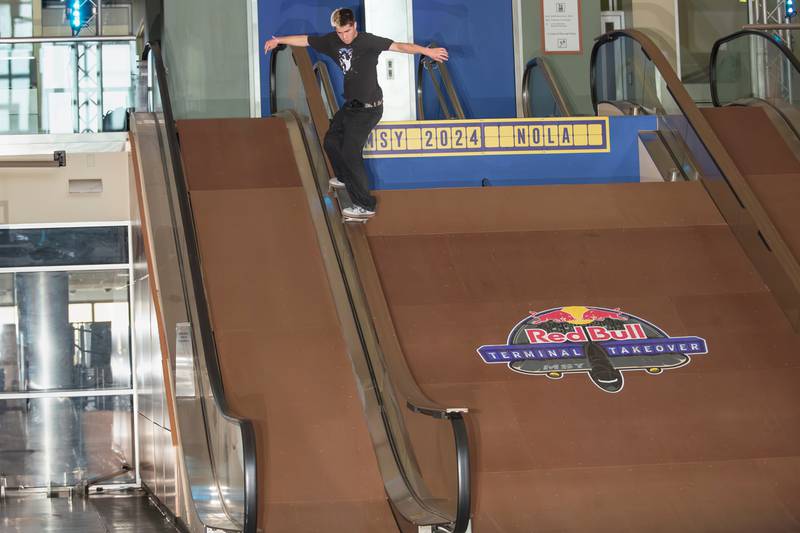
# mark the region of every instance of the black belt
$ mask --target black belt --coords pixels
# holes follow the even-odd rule
[[[358,100],[351,100],[345,104],[346,107],[357,108],[374,108],[379,107],[383,105],[383,100],[377,100],[379,101],[365,103]]]

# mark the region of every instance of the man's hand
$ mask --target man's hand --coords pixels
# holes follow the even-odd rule
[[[433,48],[431,49],[426,49],[427,51],[426,55],[435,61],[440,62],[444,62],[448,60],[449,56],[447,50],[444,48]]]
[[[274,49],[280,44],[277,37],[273,36],[272,37],[272,38],[265,41],[264,48],[264,52],[265,54]]]

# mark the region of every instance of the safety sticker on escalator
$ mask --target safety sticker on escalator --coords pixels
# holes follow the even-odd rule
[[[609,117],[582,117],[578,118],[513,119],[394,122],[379,123],[369,135],[363,153],[365,158],[431,157],[454,156],[576,153],[580,154],[610,152]]]
[[[523,374],[542,375],[554,380],[563,378],[565,374],[586,373],[592,382],[603,391],[610,393],[620,392],[624,385],[623,371],[641,370],[654,375],[660,374],[665,369],[672,369],[687,365],[693,356],[708,354],[706,339],[694,336],[671,337],[654,324],[618,309],[583,306],[568,306],[530,313],[513,328],[505,345],[485,345],[476,350],[486,364],[505,364],[512,370]]]

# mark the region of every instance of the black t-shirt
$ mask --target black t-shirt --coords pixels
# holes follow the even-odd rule
[[[332,58],[338,63],[344,74],[344,94],[345,100],[358,100],[364,103],[376,102],[382,99],[382,91],[377,80],[377,64],[380,53],[386,50],[393,44],[393,40],[360,31],[350,45],[345,45],[334,31],[325,35],[308,37],[309,45],[315,50]]]

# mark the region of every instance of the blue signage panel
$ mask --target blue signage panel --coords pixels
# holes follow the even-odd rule
[[[608,117],[582,117],[578,118],[504,119],[397,122],[380,123],[369,136],[364,151],[364,158],[433,157],[453,156],[535,154],[586,154],[611,152]]]

